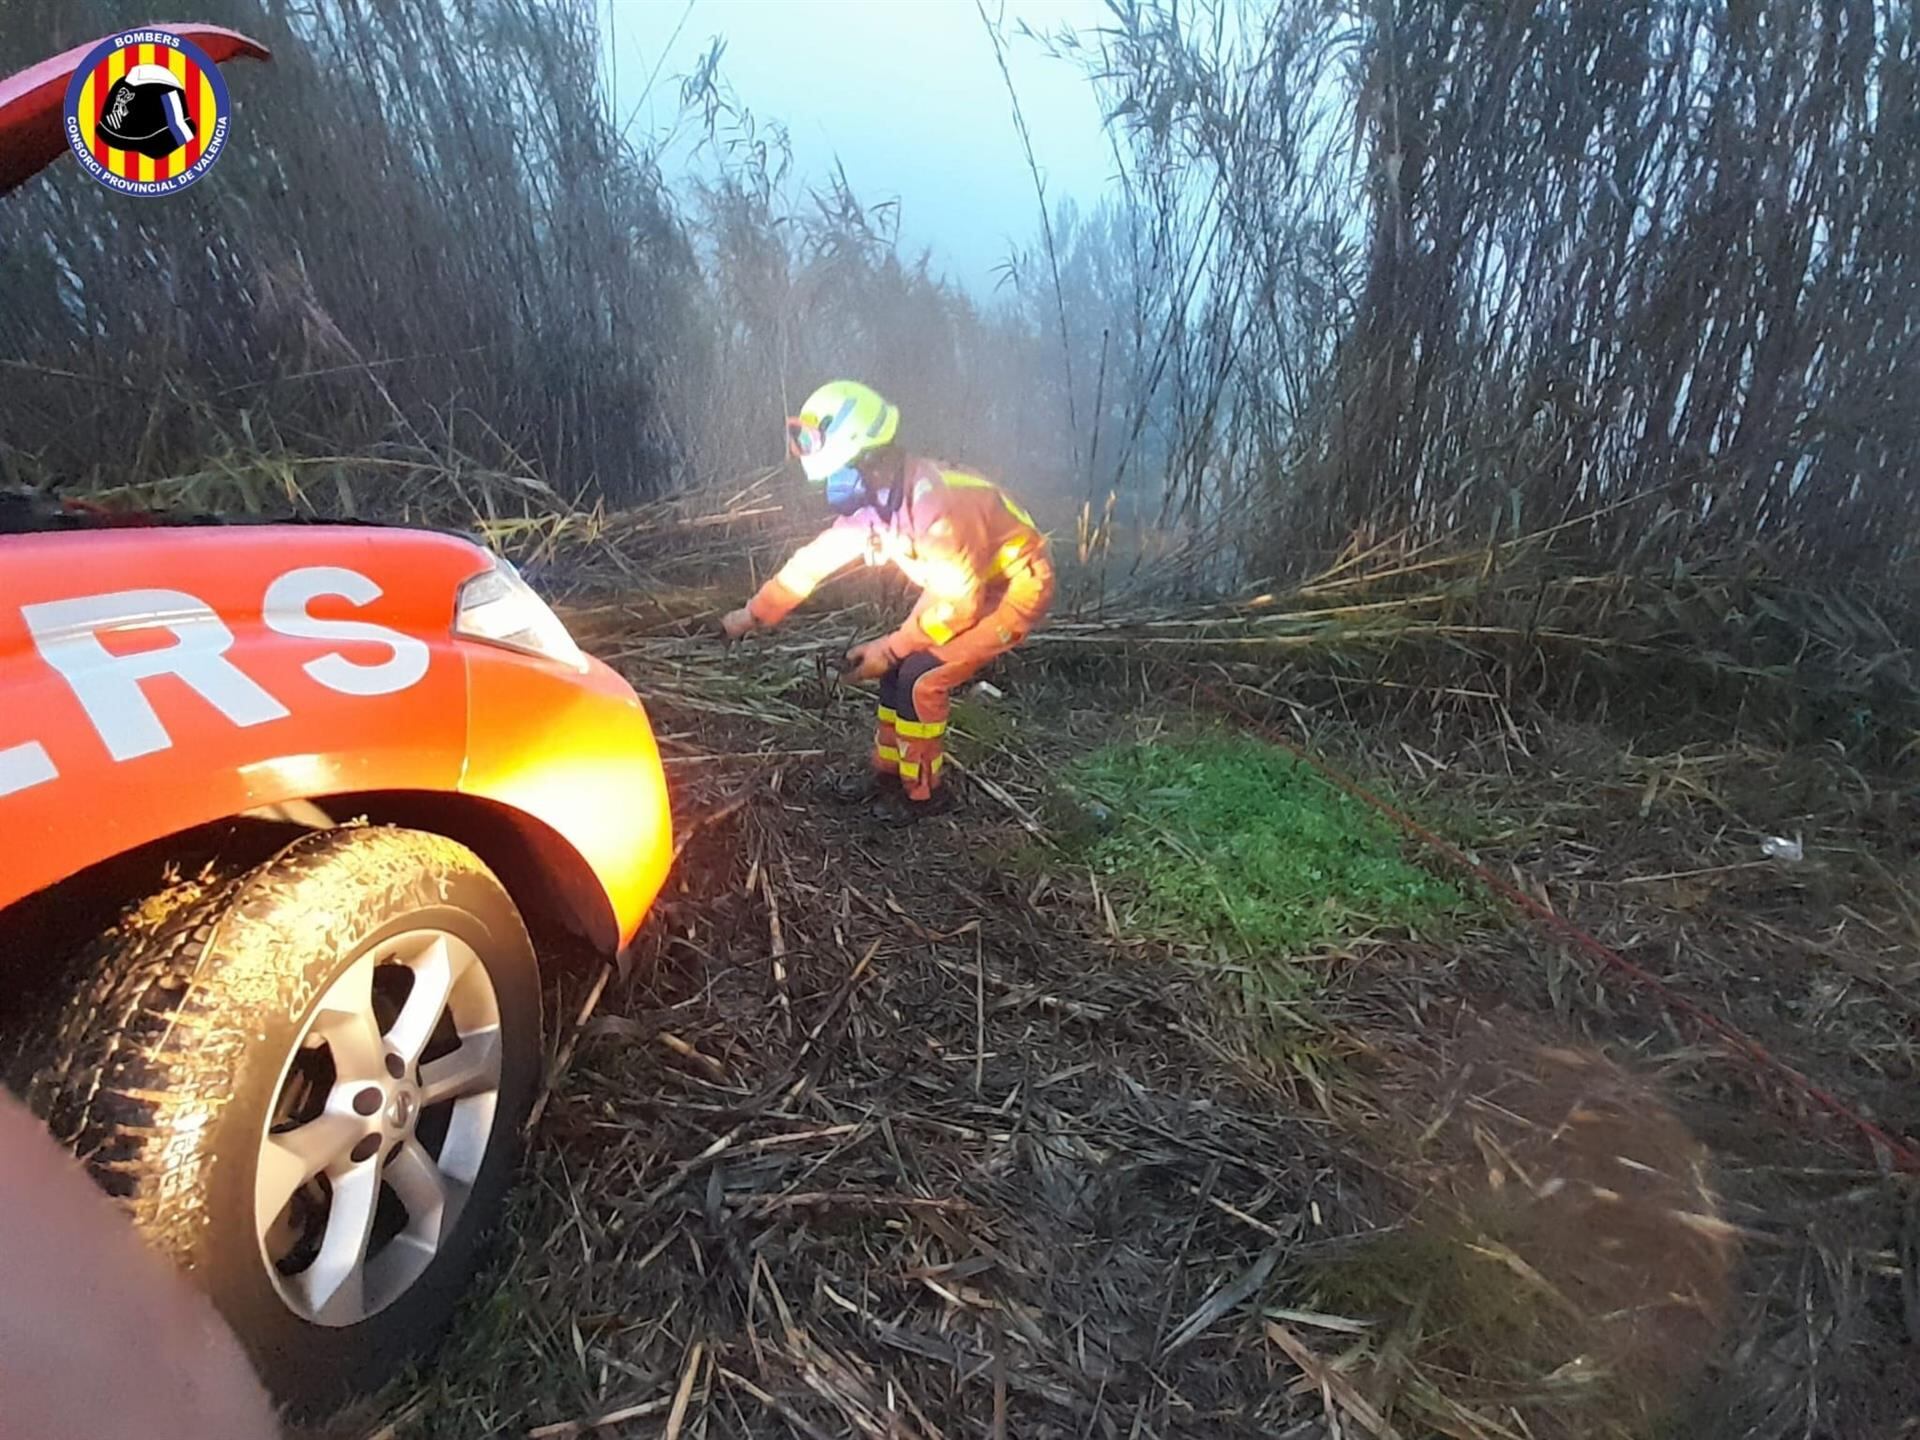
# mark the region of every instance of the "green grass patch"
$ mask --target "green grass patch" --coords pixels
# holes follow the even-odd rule
[[[1075,835],[1077,849],[1126,906],[1122,922],[1142,934],[1222,945],[1254,955],[1293,954],[1381,928],[1415,931],[1437,927],[1466,903],[1454,887],[1404,858],[1401,838],[1386,822],[1283,751],[1247,736],[1221,735],[1102,749],[1070,767],[1072,785],[1110,812],[1104,824]]]

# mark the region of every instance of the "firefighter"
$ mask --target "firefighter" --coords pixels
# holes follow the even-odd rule
[[[1028,513],[999,487],[977,474],[907,453],[895,444],[899,410],[865,384],[834,380],[815,391],[788,425],[789,451],[840,518],[795,554],[748,602],[721,621],[729,640],[778,623],[828,579],[856,565],[893,565],[922,589],[909,617],[894,633],[851,647],[842,668],[854,678],[879,680],[879,709],[870,771],[837,787],[845,794],[877,793],[886,815],[909,821],[944,808],[948,793],[942,786],[943,747],[952,690],[1021,641],[1043,619],[1052,598],[1054,577],[1046,540]]]

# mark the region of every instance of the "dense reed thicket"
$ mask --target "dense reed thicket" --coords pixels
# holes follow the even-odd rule
[[[272,70],[230,67],[242,128],[214,180],[165,205],[118,202],[64,165],[1,208],[0,479],[97,487],[176,476],[173,499],[382,511],[630,503],[778,461],[778,418],[829,373],[866,374],[899,396],[919,444],[1020,476],[1053,526],[1184,539],[1197,577],[1309,571],[1353,538],[1513,537],[1591,513],[1561,541],[1604,563],[1896,578],[1913,558],[1912,458],[1920,435],[1915,21],[1903,0],[1119,0],[1099,30],[1040,38],[982,15],[996,46],[1048,44],[1105,97],[1116,183],[1091,213],[1053,205],[994,296],[967,296],[900,247],[893,202],[794,176],[777,118],[749,114],[728,91],[718,44],[678,85],[694,175],[663,177],[666,137],[630,134],[602,75],[600,18],[585,0],[206,0],[204,15],[260,33],[277,51]],[[0,62],[12,66],[125,19],[99,0],[24,0],[0,13]],[[474,468],[526,478],[517,491],[472,479]]]
[[[1351,533],[1511,532],[1605,509],[1582,538],[1611,559],[1707,560],[1763,551],[1774,566],[1884,575],[1912,560],[1920,323],[1914,10],[1900,0],[1543,0],[1509,3],[1116,0],[1107,33],[1065,41],[1110,87],[1142,252],[1141,319],[1129,339],[1122,391],[1143,412],[1157,399],[1181,417],[1168,471],[1152,478],[1189,512],[1247,514],[1269,521],[1261,558],[1333,547]]]
[[[210,180],[166,201],[132,202],[103,192],[65,162],[0,205],[0,358],[5,364],[0,460],[10,478],[100,486],[196,473],[181,498],[201,505],[285,501],[247,488],[270,472],[315,504],[390,511],[398,490],[457,455],[491,468],[544,475],[567,501],[597,491],[616,501],[651,494],[675,477],[685,442],[663,400],[663,372],[684,362],[700,285],[689,244],[643,154],[621,142],[604,101],[593,7],[514,0],[446,4],[436,0],[198,0],[194,17],[246,30],[273,48],[271,67],[235,63],[226,70],[238,107],[234,140]],[[126,22],[125,7],[98,0],[27,0],[0,8],[0,65],[10,70]],[[354,466],[306,463],[347,455]],[[261,472],[261,456],[290,463]]]

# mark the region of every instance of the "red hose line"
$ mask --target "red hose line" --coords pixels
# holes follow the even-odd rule
[[[1343,774],[1329,762],[1302,747],[1263,720],[1256,719],[1213,687],[1202,684],[1199,692],[1236,716],[1251,730],[1308,765],[1337,788],[1365,804],[1493,892],[1603,964],[1622,973],[1652,993],[1671,1010],[1685,1017],[1764,1071],[1774,1074],[1826,1113],[1846,1123],[1889,1157],[1897,1169],[1920,1175],[1920,1147],[1872,1121],[1722,1017],[1679,994],[1652,973],[1560,915],[1383,798]]]

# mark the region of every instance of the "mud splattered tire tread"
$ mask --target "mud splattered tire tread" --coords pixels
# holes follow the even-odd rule
[[[28,1102],[132,1216],[149,1240],[208,1291],[252,1354],[270,1389],[298,1417],[312,1417],[377,1384],[440,1334],[500,1210],[540,1072],[540,990],[532,944],[505,890],[474,853],[443,836],[366,826],[306,835],[251,872],[176,885],[140,903],[90,949],[78,985],[28,1086]],[[419,1282],[394,1304],[355,1326],[330,1330],[297,1319],[275,1293],[255,1243],[252,1198],[255,1157],[283,1070],[307,1015],[334,975],[387,936],[425,924],[461,934],[483,958],[502,1007],[503,1076],[492,1142],[457,1229]]]

